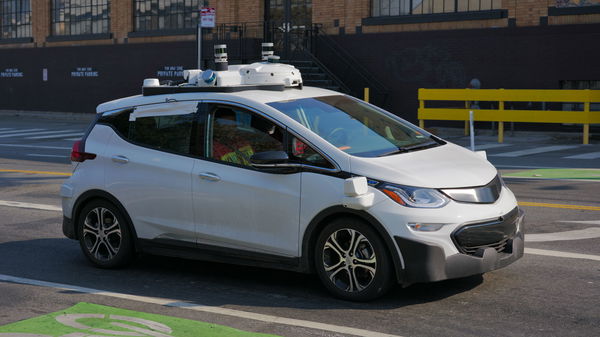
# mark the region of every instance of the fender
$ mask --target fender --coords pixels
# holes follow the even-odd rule
[[[397,282],[403,284],[405,279],[404,271],[396,246],[391,237],[380,222],[367,212],[360,210],[356,210],[337,205],[323,210],[314,217],[305,230],[302,242],[302,249],[301,266],[304,272],[314,272],[314,253],[312,248],[315,244],[319,231],[331,218],[344,215],[358,217],[372,226],[384,241],[391,256],[396,274]]]
[[[74,205],[71,219],[72,224],[75,235],[75,239],[78,240],[78,232],[75,227],[77,223],[77,219],[83,206],[90,200],[95,199],[104,199],[112,203],[116,206],[126,219],[129,225],[130,230],[134,240],[134,249],[139,253],[138,244],[138,237],[135,228],[131,219],[128,213],[124,207],[118,199],[111,194],[107,192],[102,190],[94,189],[85,192],[80,195]]]

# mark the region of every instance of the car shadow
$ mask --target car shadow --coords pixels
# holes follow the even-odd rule
[[[478,287],[484,279],[480,276],[423,284],[417,284],[404,288],[397,285],[386,296],[371,302],[359,303],[340,300],[332,297],[319,282],[317,276],[284,271],[148,255],[139,256],[129,266],[118,269],[100,269],[91,265],[83,255],[76,241],[60,238],[40,239],[0,243],[0,274],[133,295],[173,299],[174,301],[214,306],[230,305],[277,308],[316,309],[355,309],[366,310],[393,309],[437,301],[463,293]],[[64,290],[65,295],[77,293],[72,290]]]

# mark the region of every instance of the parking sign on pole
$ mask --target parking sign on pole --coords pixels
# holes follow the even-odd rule
[[[203,7],[200,10],[200,22],[197,28],[197,68],[202,70],[202,28],[214,28],[216,24],[216,12],[215,8]]]
[[[204,7],[202,8],[201,9],[201,26],[204,28],[214,28],[216,23],[216,12],[215,8],[212,8]]]

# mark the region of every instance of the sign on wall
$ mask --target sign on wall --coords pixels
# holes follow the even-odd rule
[[[157,71],[156,74],[157,77],[176,77],[181,78],[183,77],[183,73],[184,67],[182,66],[164,66],[162,69]]]
[[[17,68],[7,68],[0,72],[0,77],[3,78],[20,78],[24,77],[24,73]]]
[[[71,71],[71,77],[99,77],[99,72],[91,67],[78,67],[74,70],[76,71]]]

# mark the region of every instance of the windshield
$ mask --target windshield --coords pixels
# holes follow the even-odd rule
[[[375,108],[359,100],[343,95],[308,98],[268,103],[268,105],[284,113],[344,152],[361,157],[373,157],[389,155],[438,145],[438,143],[425,132],[398,118]]]

